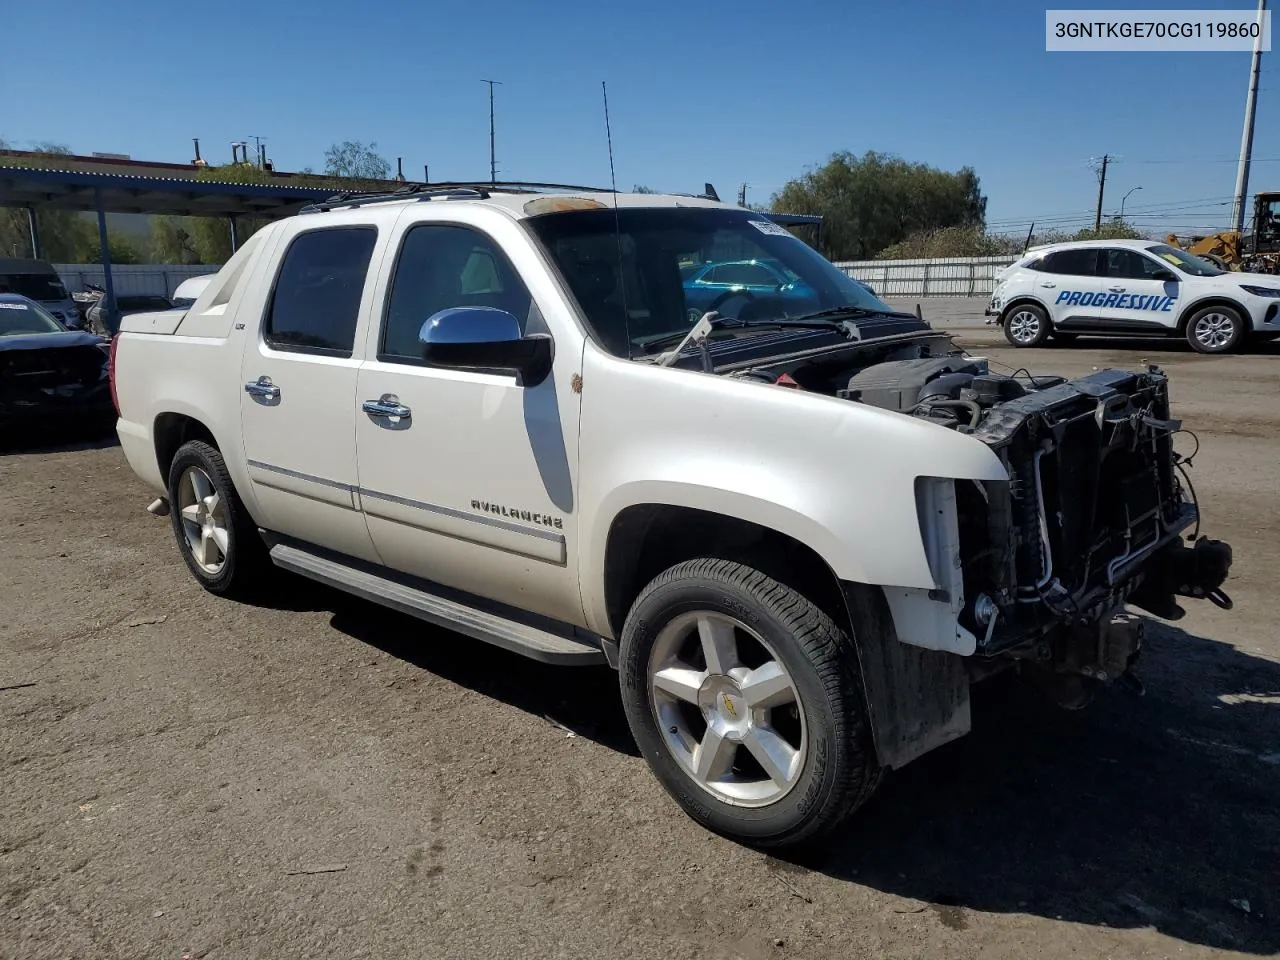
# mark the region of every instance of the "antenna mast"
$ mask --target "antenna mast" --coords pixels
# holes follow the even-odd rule
[[[494,84],[501,85],[501,82],[493,80],[481,80],[489,85],[489,108],[490,132],[491,184],[496,184],[496,165],[495,142],[494,109]]]
[[[626,278],[623,263],[623,248],[612,144],[606,82],[602,80],[602,91],[606,124],[607,144],[611,177],[611,185],[615,222],[615,231],[618,267],[617,280],[621,291],[628,360],[632,357],[632,344],[629,331],[630,319],[626,295]]]

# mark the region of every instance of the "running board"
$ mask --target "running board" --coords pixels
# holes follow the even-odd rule
[[[413,586],[289,544],[275,544],[270,551],[271,560],[278,567],[392,609],[545,663],[580,666],[603,664],[607,662],[601,646],[520,622],[498,613],[486,611],[445,596],[430,589],[431,585]],[[565,635],[574,632],[575,628],[563,624]]]

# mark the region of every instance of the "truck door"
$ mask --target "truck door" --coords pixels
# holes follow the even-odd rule
[[[378,231],[372,224],[326,219],[326,225],[309,228],[303,216],[280,241],[283,252],[265,295],[265,307],[257,334],[247,337],[242,366],[241,419],[247,469],[259,508],[258,522],[268,529],[369,561],[378,559],[358,505],[355,450],[356,382],[360,359],[354,347],[368,311],[367,278],[381,251]]]
[[[371,327],[358,382],[355,433],[358,453],[361,503],[377,550],[387,566],[449,587],[567,622],[581,622],[583,615],[577,578],[576,489],[579,399],[570,382],[580,369],[582,339],[545,323],[543,309],[564,308],[526,236],[514,222],[493,211],[456,213],[456,222],[415,221],[413,208],[398,226],[393,263],[378,323]],[[524,333],[549,332],[556,337],[553,372],[539,384],[525,387],[511,373],[426,367],[418,337],[424,321],[440,311],[457,307],[495,307],[516,316]]]

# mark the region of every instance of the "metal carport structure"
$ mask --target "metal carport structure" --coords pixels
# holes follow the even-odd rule
[[[237,246],[236,224],[239,217],[276,218],[291,216],[305,205],[328,199],[336,193],[332,186],[298,186],[282,184],[254,184],[22,166],[0,166],[0,206],[26,208],[35,259],[42,258],[35,214],[37,210],[46,209],[95,212],[97,217],[108,323],[113,332],[117,322],[105,213],[130,213],[227,218],[233,247]]]

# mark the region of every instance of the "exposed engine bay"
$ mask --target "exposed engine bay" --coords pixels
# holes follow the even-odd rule
[[[1128,604],[1169,620],[1183,616],[1177,597],[1206,598],[1227,609],[1231,602],[1222,590],[1232,559],[1228,544],[1200,537],[1198,510],[1185,461],[1172,444],[1182,425],[1170,417],[1167,377],[1157,366],[1138,372],[1104,368],[1079,379],[993,371],[990,361],[958,351],[949,336],[930,330],[718,367],[717,373],[816,392],[907,414],[971,435],[989,445],[1008,469],[1009,483],[957,482],[956,495],[965,601],[960,624],[977,637],[976,659],[998,668],[1017,661],[1065,706],[1087,699],[1081,688],[1125,677],[1141,645],[1141,621],[1123,615]]]

